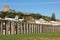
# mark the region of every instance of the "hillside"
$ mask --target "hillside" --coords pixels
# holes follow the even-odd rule
[[[0,11],[0,17],[3,18],[7,17],[10,18],[14,18],[17,14],[19,18],[20,19],[24,17],[25,19],[26,16],[30,16],[35,19],[39,19],[42,18],[48,21],[50,21],[53,19],[51,17],[45,16],[38,13],[30,13],[18,12],[13,11],[15,12],[6,12]],[[56,19],[52,20],[54,21],[56,20]]]

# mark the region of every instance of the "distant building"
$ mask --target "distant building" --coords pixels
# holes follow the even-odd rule
[[[3,9],[4,12],[9,11],[9,6],[4,6]]]

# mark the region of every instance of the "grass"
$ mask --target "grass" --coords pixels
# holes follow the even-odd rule
[[[17,34],[11,35],[0,35],[0,40],[60,40],[60,32],[53,32],[55,33],[49,32],[51,33],[43,33],[31,34],[19,34],[15,35]]]

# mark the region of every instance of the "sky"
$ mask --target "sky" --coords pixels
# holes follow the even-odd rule
[[[60,19],[60,0],[0,0],[0,11],[4,10],[3,9],[3,6],[8,5],[10,9],[18,11],[25,12],[37,13],[47,16],[51,16],[53,12],[54,14],[55,12],[56,19]]]

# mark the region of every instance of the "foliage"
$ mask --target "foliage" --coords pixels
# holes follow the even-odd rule
[[[23,13],[24,12],[20,12],[16,13],[15,11],[13,12],[5,12],[1,11],[0,13],[0,17],[3,18],[7,17],[12,18],[14,18],[17,14],[20,20],[21,19],[24,17],[25,19],[25,17],[29,15]],[[51,17],[50,17],[42,15],[38,13],[30,13],[29,16],[33,17],[34,19],[38,19],[42,18],[48,21],[52,20],[55,21],[56,19],[55,18],[55,14],[53,12]],[[26,19],[25,20],[26,22]]]
[[[38,14],[31,13],[31,16],[35,19],[39,19],[43,16],[42,15],[37,13]]]
[[[7,12],[5,12],[1,11],[0,17],[3,18],[7,15]]]
[[[56,20],[55,15],[55,13],[52,13],[51,20],[55,21]]]

